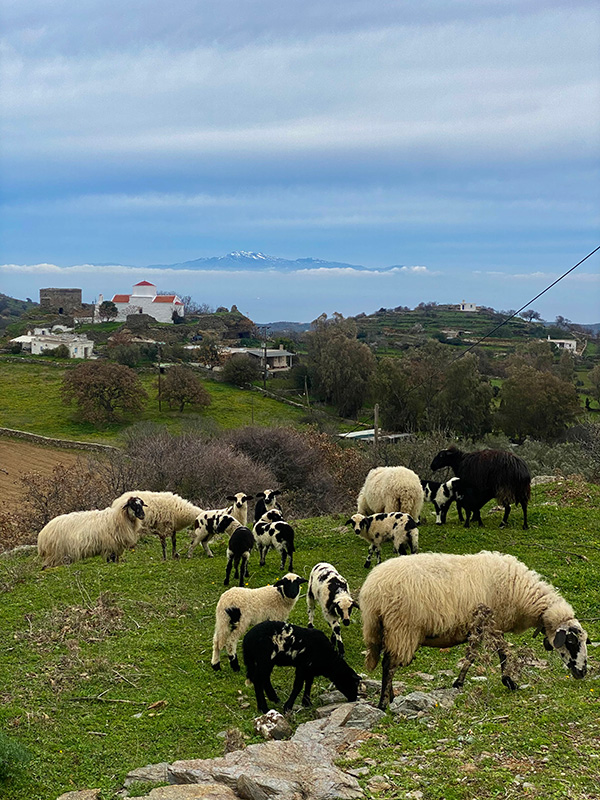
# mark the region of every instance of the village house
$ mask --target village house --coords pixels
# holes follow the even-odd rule
[[[281,372],[291,369],[294,354],[286,350],[280,344],[279,348],[274,349],[266,348],[266,354],[267,370],[270,372]],[[229,357],[238,354],[242,354],[247,355],[257,362],[262,370],[265,365],[265,348],[239,348],[225,347],[220,350],[225,357]]]
[[[118,311],[117,321],[126,321],[128,315],[139,314],[146,314],[154,318],[157,322],[172,323],[174,314],[183,318],[184,314],[184,303],[177,295],[162,295],[157,293],[157,288],[153,283],[142,281],[133,286],[131,294],[116,294],[111,298]],[[100,294],[96,309],[96,317],[98,320],[98,308],[104,301],[104,297]]]
[[[463,301],[459,305],[459,310],[462,312],[477,312],[477,307],[475,303],[467,302]]]
[[[547,341],[555,345],[557,348],[569,351],[575,354],[577,349],[577,341],[568,339],[552,339],[548,334]]]
[[[72,333],[72,329],[58,325],[51,327],[36,328],[21,336],[10,339],[11,343],[21,344],[23,350],[29,352],[33,355],[40,355],[64,345],[68,350],[70,358],[81,358],[85,359],[93,357],[93,342],[85,335],[79,335]]]

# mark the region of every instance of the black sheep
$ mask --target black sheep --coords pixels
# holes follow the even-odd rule
[[[224,583],[225,587],[229,585],[230,576],[232,565],[236,566],[235,567],[234,577],[239,578],[239,586],[243,586],[245,577],[249,577],[247,565],[250,554],[254,546],[254,537],[251,531],[247,528],[240,525],[232,534],[228,543],[226,573]]]
[[[322,631],[302,627],[279,621],[267,621],[256,625],[247,632],[243,641],[243,654],[248,680],[254,684],[258,709],[265,714],[268,709],[264,693],[274,704],[280,701],[271,681],[271,674],[274,666],[293,666],[296,670],[292,691],[283,708],[284,712],[291,710],[296,698],[304,686],[302,705],[311,705],[310,692],[315,677],[321,675],[331,680],[336,687],[350,701],[356,701],[360,677],[338,653]]]
[[[489,449],[466,454],[454,447],[439,452],[432,461],[431,470],[435,471],[445,467],[451,467],[456,475],[464,482],[463,490],[474,519],[481,525],[480,508],[494,496],[504,507],[504,514],[501,527],[506,525],[510,511],[510,503],[521,504],[523,511],[523,528],[527,530],[527,507],[530,496],[531,475],[527,466],[523,459],[509,452]],[[469,514],[464,526],[469,527]]]

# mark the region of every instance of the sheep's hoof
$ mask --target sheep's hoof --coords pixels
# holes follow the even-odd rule
[[[506,523],[503,521],[501,521],[499,525],[500,528],[502,528],[506,527]]]
[[[464,681],[458,679],[458,678],[452,683],[452,688],[457,689],[462,689],[464,684]]]
[[[231,668],[234,672],[238,672],[240,671],[240,667],[239,662],[237,656],[230,658],[230,664]]]
[[[503,676],[502,677],[502,682],[506,688],[507,688],[512,691],[518,690],[518,686],[509,675],[505,675]]]
[[[224,586],[228,586],[229,584],[229,580],[227,579],[225,579],[223,583]]]
[[[369,569],[371,565],[369,561],[366,561],[364,564],[364,568]]]
[[[215,662],[217,663],[211,663],[211,666],[214,671],[219,671],[221,670],[221,666],[220,662]]]

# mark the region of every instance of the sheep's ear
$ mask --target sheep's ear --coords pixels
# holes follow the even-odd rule
[[[273,495],[271,496],[278,496],[282,494],[281,490],[273,490],[271,494]]]
[[[348,526],[352,526],[354,524],[353,521],[354,520],[348,519],[344,524]]]
[[[258,492],[255,496],[256,499],[264,499],[265,495],[265,493],[263,492]]]
[[[226,497],[226,499],[233,502],[234,501],[237,499],[235,495],[230,495]]]
[[[361,609],[360,608],[360,606],[358,600],[353,600],[351,608]]]
[[[553,643],[554,648],[556,648],[564,646],[566,641],[566,632],[563,630],[558,630],[555,636]]]
[[[544,647],[547,651],[551,651],[554,649],[553,648],[549,641],[547,637],[544,637],[543,641],[543,645]]]
[[[249,495],[245,495],[245,500],[246,502],[251,500],[254,499],[253,496]]]

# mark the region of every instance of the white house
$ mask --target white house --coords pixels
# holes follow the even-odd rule
[[[31,350],[32,355],[41,355],[46,351],[55,349],[61,345],[65,345],[68,349],[70,358],[81,358],[86,359],[92,357],[94,343],[84,335],[78,335],[67,333],[39,333],[35,332],[10,340],[13,342],[20,342],[25,350]]]
[[[158,295],[156,286],[146,281],[142,281],[132,287],[132,294],[116,294],[111,298],[118,310],[117,321],[125,321],[129,314],[147,314],[159,322],[172,323],[174,312],[180,317],[184,317],[184,303],[177,295]],[[96,310],[98,314],[98,308],[104,299],[100,294]]]
[[[280,345],[278,349],[267,348],[266,352],[267,368],[269,372],[281,372],[291,369],[294,354],[286,350]],[[265,348],[239,348],[225,347],[221,349],[222,354],[226,357],[239,354],[248,355],[258,363],[261,368],[264,368],[265,358]]]
[[[577,347],[577,340],[552,339],[548,334],[547,341],[553,344],[560,349],[567,350],[571,352],[576,353]]]
[[[459,310],[463,312],[477,312],[477,308],[476,304],[468,302],[463,301],[459,304]]]

